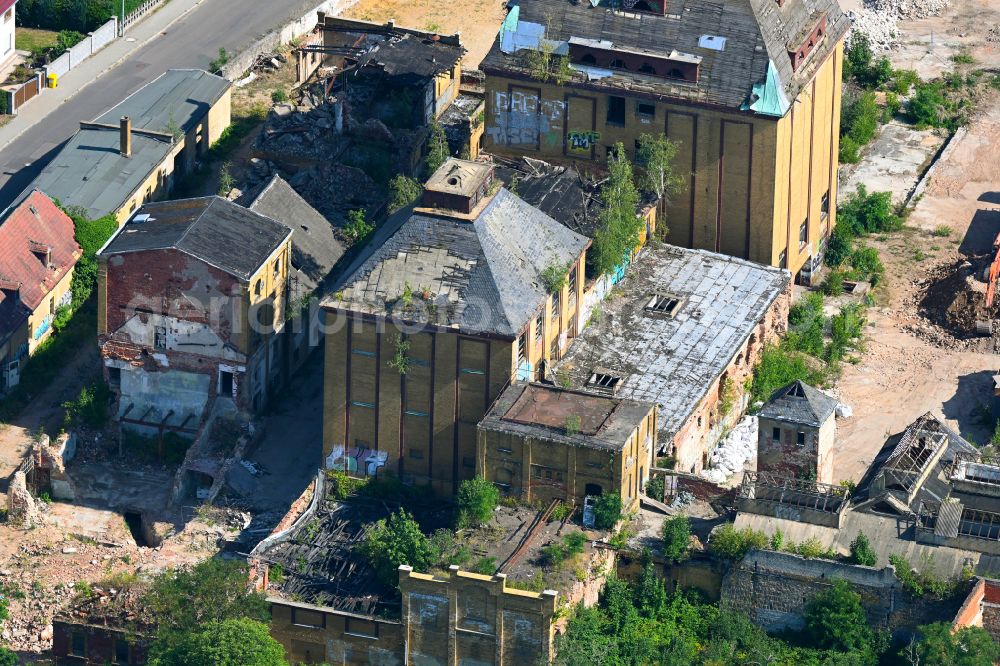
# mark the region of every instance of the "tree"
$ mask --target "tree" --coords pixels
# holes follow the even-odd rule
[[[152,613],[158,626],[158,640],[169,646],[208,623],[243,618],[265,621],[269,619],[268,605],[263,595],[249,590],[249,572],[246,563],[212,558],[190,567],[167,570],[154,580],[144,602]]]
[[[82,249],[82,255],[75,266],[71,282],[71,288],[74,309],[78,307],[89,297],[97,281],[98,265],[96,253],[118,229],[118,222],[114,215],[110,214],[92,221],[81,207],[60,207],[73,222],[75,239]]]
[[[150,666],[287,666],[283,646],[271,637],[267,625],[250,619],[242,618],[207,623],[202,630],[186,634],[176,643],[164,645],[157,641],[151,646]]]
[[[668,595],[663,582],[657,575],[652,562],[646,562],[634,589],[633,602],[634,606],[639,609],[640,614],[645,617],[652,618],[659,617],[669,605]]]
[[[595,528],[602,530],[609,530],[620,520],[622,512],[622,503],[620,495],[614,493],[601,495],[596,498],[594,505],[594,512]]]
[[[804,612],[805,626],[804,632],[810,644],[817,647],[845,652],[870,652],[874,637],[868,625],[867,617],[861,603],[861,596],[852,590],[850,584],[843,580],[836,580],[830,588],[817,595],[807,604]]]
[[[374,230],[374,225],[367,221],[365,212],[362,208],[348,211],[348,220],[344,227],[344,235],[353,243],[357,243],[365,240]]]
[[[850,544],[850,551],[852,561],[857,564],[867,566],[876,566],[878,558],[867,537],[863,532],[859,533]]]
[[[430,135],[428,139],[428,154],[426,159],[427,173],[428,176],[432,175],[450,156],[450,151],[445,130],[440,124],[435,121],[430,124]]]
[[[593,242],[594,251],[588,255],[593,260],[592,267],[597,276],[613,272],[635,250],[639,243],[640,236],[645,227],[645,222],[636,214],[640,198],[634,182],[632,166],[625,153],[623,145],[619,142],[615,147],[608,159],[608,177],[601,190],[603,208],[599,215],[598,225]]]
[[[5,647],[0,646],[0,666],[18,666],[20,661],[16,653]]]
[[[426,570],[434,563],[434,550],[417,523],[408,512],[401,508],[386,519],[378,521],[368,533],[365,540],[358,547],[359,553],[370,560],[379,578],[385,585],[395,587],[398,583],[398,567],[404,563],[418,570]]]
[[[674,516],[664,521],[661,530],[663,541],[663,556],[673,562],[678,562],[686,557],[690,541],[691,530],[688,516]]]
[[[980,627],[965,627],[952,634],[952,624],[947,621],[917,627],[920,639],[903,648],[900,654],[911,666],[989,666],[1000,660],[1000,648],[989,633]]]
[[[458,525],[461,527],[478,525],[486,522],[491,518],[500,498],[499,489],[492,483],[481,477],[477,477],[462,482],[457,493],[457,502],[459,510],[458,519]]]
[[[682,184],[682,179],[673,173],[673,162],[678,147],[662,133],[657,135],[643,134],[639,137],[639,144],[637,154],[637,160],[642,168],[640,186],[645,190],[655,195],[658,200],[664,199],[679,190]]]
[[[422,187],[420,183],[414,179],[398,173],[390,182],[390,186],[391,198],[389,206],[391,211],[395,211],[408,205],[419,198],[422,192]]]

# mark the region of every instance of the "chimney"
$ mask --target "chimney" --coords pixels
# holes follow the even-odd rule
[[[131,119],[127,116],[123,116],[120,121],[120,152],[122,156],[127,158],[131,157],[132,148],[131,141]]]

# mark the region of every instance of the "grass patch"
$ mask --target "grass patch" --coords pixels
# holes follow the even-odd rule
[[[48,30],[36,28],[17,27],[15,33],[15,49],[34,52],[49,48],[55,47],[58,42],[58,31]]]

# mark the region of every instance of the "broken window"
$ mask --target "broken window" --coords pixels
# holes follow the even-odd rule
[[[233,373],[225,370],[220,370],[219,393],[226,396],[232,395],[233,391]]]
[[[321,628],[325,627],[325,614],[315,611],[292,607],[291,612],[293,625],[312,628]]]
[[[806,437],[805,433],[800,431],[797,434],[796,442],[797,446],[801,447],[805,445],[805,437]]]
[[[610,63],[610,67],[620,69],[627,69],[627,68],[623,60],[618,58],[614,58]]]
[[[829,215],[830,205],[830,193],[829,189],[821,196],[821,215],[824,219]]]
[[[666,315],[672,317],[676,315],[681,303],[680,297],[669,294],[654,294],[650,299],[645,308],[647,312]]]
[[[641,102],[636,102],[636,115],[641,118],[647,118],[652,119],[655,115],[655,105],[651,103]]]
[[[526,334],[523,334],[518,337],[517,344],[517,367],[520,368],[522,364],[526,361]]]
[[[552,295],[552,320],[558,320],[560,315],[561,303],[561,289],[553,292]]]
[[[783,250],[779,255],[778,262],[778,266],[781,268],[787,268],[787,250]]]
[[[535,336],[536,342],[541,340],[543,336],[543,328],[544,318],[541,312],[536,319],[535,326]]]
[[[353,635],[371,638],[378,638],[378,624],[372,621],[348,617],[345,621],[345,633]]]
[[[117,388],[120,386],[121,378],[121,369],[116,367],[108,367],[109,379],[109,383],[112,388]]]
[[[166,348],[166,328],[162,326],[156,326],[154,336],[154,346],[156,349],[165,350]]]
[[[780,443],[781,436],[781,432],[780,428],[772,428],[772,442],[776,444]]]
[[[594,372],[588,380],[588,386],[596,390],[613,393],[617,391],[622,381],[621,377],[605,372]]]
[[[262,280],[258,280],[255,285],[254,289],[254,293],[257,297],[261,294],[262,286]]]
[[[648,62],[644,62],[639,68],[638,71],[641,73],[651,74],[655,75],[656,72],[654,67]]]
[[[805,246],[807,242],[808,232],[808,218],[805,219],[800,226],[799,231],[799,244],[801,249]]]
[[[595,65],[597,61],[595,56],[593,54],[587,53],[582,55],[580,59],[580,64],[591,65]]]
[[[607,115],[606,122],[610,125],[625,126],[625,110],[626,102],[624,97],[609,96],[607,104]]]
[[[574,266],[569,273],[568,280],[569,302],[571,306],[576,303],[577,285],[577,268]]]

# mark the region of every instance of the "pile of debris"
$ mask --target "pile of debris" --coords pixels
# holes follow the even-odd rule
[[[305,96],[301,104],[279,103],[271,109],[264,126],[253,147],[253,155],[282,164],[286,167],[314,164],[336,159],[350,146],[350,141],[343,133],[343,105],[335,101],[313,105],[310,96]]]
[[[852,35],[858,33],[866,35],[874,53],[887,52],[897,42],[899,35],[898,20],[913,20],[939,15],[949,6],[949,0],[865,0],[860,10],[847,12],[853,23],[851,31],[847,38],[848,44]]]
[[[959,340],[971,339],[984,335],[989,335],[990,331],[981,329],[1000,316],[1000,304],[996,303],[989,309],[986,305],[986,283],[979,279],[981,269],[977,271],[972,261],[963,259],[955,263],[945,263],[932,270],[927,278],[916,283],[918,290],[919,312],[925,318]]]
[[[709,467],[703,470],[701,475],[712,482],[718,484],[723,484],[737,473],[743,471],[745,463],[753,458],[756,453],[758,436],[758,418],[754,415],[749,415],[741,419],[737,425],[733,428],[713,451],[710,456]]]

